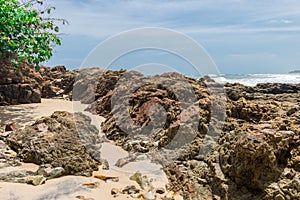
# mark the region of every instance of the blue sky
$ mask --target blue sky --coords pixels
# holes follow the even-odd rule
[[[173,29],[189,36],[194,39],[205,48],[216,64],[221,73],[284,73],[296,69],[300,69],[300,0],[288,0],[284,1],[274,0],[251,1],[241,0],[217,0],[213,1],[203,0],[156,0],[85,0],[48,0],[47,3],[56,7],[53,16],[67,19],[70,24],[60,28],[64,34],[61,47],[56,47],[54,55],[46,65],[65,65],[70,69],[79,67],[90,51],[101,42],[111,36],[130,29],[146,27],[157,27]],[[136,63],[130,63],[130,59],[125,59],[120,65],[135,65]],[[135,57],[139,59],[140,54]],[[149,56],[153,56],[150,52]]]

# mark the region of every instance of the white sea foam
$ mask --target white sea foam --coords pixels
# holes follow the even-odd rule
[[[240,83],[249,86],[254,86],[259,83],[289,83],[296,84],[300,83],[300,74],[224,74],[220,75],[208,75],[212,78],[218,82],[222,82],[223,83],[227,82],[232,83]],[[195,78],[199,78],[199,76],[192,76]]]

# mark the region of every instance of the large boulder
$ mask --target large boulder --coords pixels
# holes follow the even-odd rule
[[[89,176],[92,172],[97,170],[100,159],[99,150],[101,146],[100,140],[98,136],[98,129],[90,124],[91,123],[91,119],[82,114],[78,113],[74,115],[70,113],[57,111],[49,117],[43,117],[30,126],[26,126],[24,130],[18,130],[13,132],[8,136],[7,141],[11,149],[17,152],[18,157],[24,162],[34,163],[40,165],[49,165],[53,168],[61,167],[64,171],[60,175],[84,175]]]

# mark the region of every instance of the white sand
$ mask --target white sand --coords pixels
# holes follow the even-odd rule
[[[119,178],[119,182],[113,182],[111,181],[105,182],[96,178],[69,176],[59,178],[47,181],[46,184],[38,186],[33,186],[25,184],[21,184],[0,182],[0,199],[6,200],[15,199],[25,200],[46,199],[57,199],[62,200],[75,199],[79,195],[88,198],[93,198],[97,200],[108,200],[110,199],[123,200],[133,199],[131,196],[122,194],[115,198],[110,194],[112,188],[122,189],[129,185],[136,185],[137,189],[139,187],[136,182],[129,180],[130,176],[139,171],[144,175],[153,180],[152,185],[155,187],[164,187],[168,182],[166,175],[161,169],[161,166],[150,162],[151,161],[145,158],[139,161],[130,163],[121,168],[114,166],[115,162],[119,159],[128,156],[128,153],[122,149],[110,143],[103,143],[101,150],[101,157],[107,159],[111,169],[106,171],[102,170],[93,173],[110,176],[116,176]],[[74,112],[83,111],[87,106],[77,102],[73,102],[57,99],[42,99],[42,104],[25,104],[21,105],[0,107],[0,124],[5,124],[15,122],[18,126],[22,127],[33,122],[37,119],[43,116],[49,116],[55,111],[66,111],[74,113]],[[0,169],[0,173],[10,171],[27,170],[36,171],[39,166],[32,164],[23,164],[22,166],[15,168],[12,167]],[[100,127],[100,123],[105,119],[103,118],[84,111],[83,113],[91,117],[92,119],[92,124],[99,128],[99,133],[102,134]],[[94,183],[99,181],[100,185],[96,188],[92,190],[81,184],[88,183]],[[176,199],[183,199],[179,196],[176,196]]]

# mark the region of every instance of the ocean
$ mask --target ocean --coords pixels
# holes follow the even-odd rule
[[[300,83],[300,73],[290,73],[286,74],[230,74],[212,75],[208,75],[212,78],[217,81],[223,82],[223,83],[227,82],[232,83],[240,83],[249,86],[254,86],[259,83],[291,83],[295,84]],[[190,76],[194,78],[199,78],[199,76]]]

